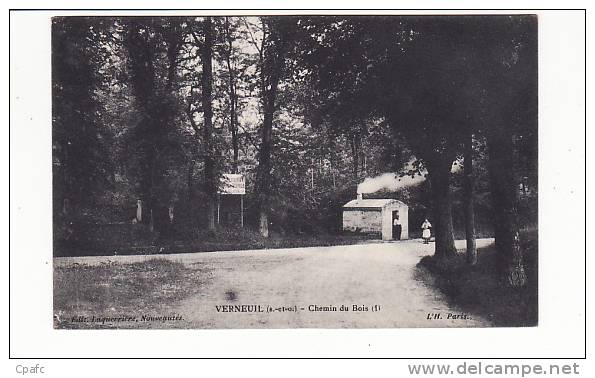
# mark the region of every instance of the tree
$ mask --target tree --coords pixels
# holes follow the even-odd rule
[[[143,212],[148,215],[142,219],[152,229],[156,227],[161,233],[169,222],[167,218],[167,208],[172,199],[168,179],[171,160],[178,152],[179,140],[174,124],[179,111],[175,88],[178,53],[185,35],[183,20],[165,20],[135,17],[122,19],[123,44],[127,51],[129,81],[138,111],[138,121],[127,135],[129,148],[133,151],[132,161],[143,205]]]
[[[204,116],[203,132],[204,154],[205,167],[204,169],[205,185],[208,199],[207,206],[207,227],[210,231],[215,229],[215,204],[218,185],[214,165],[215,151],[212,140],[213,128],[212,92],[213,84],[212,56],[214,39],[212,21],[211,17],[205,17],[202,25],[204,40],[200,49],[201,53],[202,71],[201,81],[202,89],[202,108]]]
[[[460,89],[465,80],[464,60],[467,56],[457,54],[463,42],[458,39],[460,24],[444,18],[417,18],[398,20],[385,17],[368,17],[364,18],[339,18],[321,21],[315,19],[301,25],[313,35],[311,52],[306,53],[310,61],[312,82],[321,92],[335,112],[328,112],[348,119],[336,123],[349,133],[351,122],[366,124],[360,120],[379,118],[390,128],[396,140],[401,139],[406,141],[410,150],[418,160],[418,173],[427,170],[434,201],[433,211],[436,240],[436,258],[449,257],[455,254],[451,207],[450,176],[453,161],[457,157],[462,127],[459,126],[466,117],[466,109],[458,100]],[[353,143],[353,149],[356,154],[358,143]],[[356,142],[359,133],[352,134]],[[356,159],[354,169],[358,169]]]
[[[257,181],[256,188],[259,206],[259,232],[266,238],[269,234],[269,204],[271,185],[271,151],[273,138],[273,124],[275,113],[277,109],[277,97],[280,81],[285,73],[286,65],[286,58],[291,40],[292,18],[284,17],[260,17],[262,35],[260,46],[255,39],[252,40],[259,53],[259,61],[258,65],[260,97],[263,116],[262,125],[260,129],[260,143],[258,155]]]
[[[482,51],[483,62],[490,62],[483,74],[489,107],[485,116],[485,127],[489,156],[489,168],[494,214],[496,244],[500,257],[500,267],[507,282],[514,287],[524,286],[526,279],[523,263],[523,255],[520,244],[518,205],[519,201],[519,180],[517,176],[517,163],[520,152],[514,145],[518,135],[534,134],[537,106],[537,63],[536,18],[532,16],[522,16],[512,17],[504,16],[487,20],[484,24],[483,42],[488,44],[492,48]]]
[[[231,133],[233,154],[233,169],[234,173],[238,173],[239,155],[238,110],[239,101],[238,88],[238,80],[237,53],[234,44],[236,40],[236,36],[238,25],[234,24],[232,17],[224,17],[223,29],[224,47],[222,48],[227,72],[227,87],[229,99],[229,129]]]
[[[109,131],[101,126],[100,115],[103,110],[95,92],[100,88],[102,79],[98,72],[107,52],[101,47],[103,23],[98,20],[84,17],[70,18],[57,17],[52,19],[52,116],[54,199],[54,205],[61,210],[54,214],[65,214],[80,213],[82,207],[90,206],[95,195],[100,194],[103,189],[111,186],[113,163],[106,152],[110,138]]]
[[[477,263],[477,255],[475,235],[474,190],[473,163],[473,134],[469,132],[466,136],[464,143],[464,176],[465,220],[466,244],[466,259],[469,264],[474,265]]]

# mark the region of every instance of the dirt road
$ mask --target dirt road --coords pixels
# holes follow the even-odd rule
[[[158,256],[166,259],[181,262],[188,267],[200,267],[209,271],[209,279],[199,293],[183,300],[172,308],[184,318],[174,324],[175,328],[381,328],[404,327],[482,327],[491,325],[489,321],[474,314],[464,314],[449,305],[444,296],[435,289],[422,283],[418,276],[424,272],[415,267],[421,257],[433,253],[433,244],[425,245],[418,240],[329,247],[203,253]],[[56,259],[56,264],[77,262],[93,265],[107,259],[99,257]],[[117,256],[109,259],[118,263],[140,261],[157,256]],[[488,245],[492,240],[478,240],[478,247]],[[349,311],[340,311],[343,305]]]

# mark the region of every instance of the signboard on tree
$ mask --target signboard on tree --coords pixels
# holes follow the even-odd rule
[[[220,183],[218,193],[221,194],[229,194],[242,195],[246,193],[245,186],[245,179],[244,175],[240,174],[222,174],[220,179]]]

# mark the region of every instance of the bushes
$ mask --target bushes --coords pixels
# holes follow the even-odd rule
[[[498,253],[494,246],[478,249],[478,264],[472,267],[466,263],[464,254],[458,254],[455,258],[446,260],[437,260],[430,256],[423,257],[417,266],[417,278],[439,288],[446,296],[449,302],[465,311],[481,314],[492,321],[497,326],[536,326],[538,321],[537,270],[537,232],[529,232],[521,234],[521,241],[524,254],[524,263],[527,276],[527,286],[517,289],[509,287],[498,270]]]
[[[140,224],[119,223],[121,224],[99,225],[87,224],[78,227],[75,231],[76,239],[64,240],[58,240],[54,246],[54,256],[68,256],[142,254],[206,252],[211,251],[305,247],[353,244],[373,237],[369,235],[347,234],[340,235],[321,233],[314,235],[309,234],[295,235],[286,235],[273,231],[268,238],[264,238],[256,231],[248,228],[234,227],[220,227],[214,232],[202,229],[186,229],[183,237],[159,238],[155,233],[151,233],[147,225]]]
[[[94,224],[96,223],[73,223],[63,226],[67,231],[60,230],[61,237],[54,239],[54,256],[104,255],[122,254],[123,250],[125,254],[135,254],[138,249],[144,247],[154,245],[156,240],[156,235],[150,232],[149,227],[143,224],[122,223]],[[67,236],[69,232],[71,236]]]

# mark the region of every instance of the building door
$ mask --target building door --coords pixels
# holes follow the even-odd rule
[[[399,211],[397,210],[392,212],[392,238],[395,240],[401,240],[402,226],[400,223],[399,216]]]

